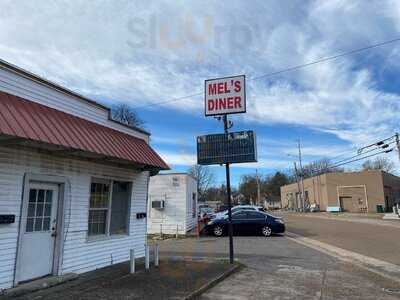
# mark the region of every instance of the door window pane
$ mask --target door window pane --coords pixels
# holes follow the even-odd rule
[[[43,220],[43,229],[41,230],[46,231],[50,230],[50,217],[45,217]]]
[[[44,212],[44,216],[50,217],[51,215],[51,204],[46,203],[45,206]]]
[[[37,190],[35,189],[30,189],[29,198],[29,202],[32,203],[32,202],[35,203],[36,201],[36,196]]]
[[[51,209],[52,202],[53,192],[52,190],[38,189],[30,189],[28,206],[26,228],[26,232],[47,231],[50,229]]]
[[[31,232],[33,231],[34,219],[35,218],[27,218],[26,231],[27,232]]]
[[[45,190],[40,189],[38,192],[37,202],[39,203],[43,203],[45,200]]]
[[[37,203],[36,210],[36,217],[40,217],[43,216],[44,210],[44,204],[42,203]]]
[[[34,217],[35,215],[36,204],[34,203],[29,203],[28,206],[28,212],[27,216],[30,217]]]
[[[53,191],[51,190],[47,190],[46,195],[46,203],[50,203],[51,205],[53,195]]]
[[[35,219],[34,231],[41,231],[42,229],[42,223],[43,219],[38,217],[36,218]]]

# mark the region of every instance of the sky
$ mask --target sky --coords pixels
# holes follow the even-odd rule
[[[184,171],[196,162],[196,135],[222,132],[223,124],[214,118],[204,116],[204,79],[246,74],[247,113],[229,116],[235,130],[254,130],[257,135],[258,162],[232,165],[231,171],[233,184],[237,186],[243,174],[258,172],[268,174],[291,167],[297,153],[297,140],[300,139],[305,163],[322,158],[329,158],[334,162],[355,155],[358,148],[392,135],[398,130],[400,101],[400,42],[391,44],[273,76],[257,77],[327,57],[400,37],[400,1],[392,0],[365,1],[351,0],[309,1],[305,0],[219,1],[138,1],[83,1],[1,0],[0,5],[0,58],[53,81],[104,104],[126,103],[135,109],[151,134],[151,145],[175,171]],[[216,185],[225,182],[225,169],[215,165]],[[397,152],[385,155],[398,165]],[[360,162],[347,166],[354,169],[359,168]]]

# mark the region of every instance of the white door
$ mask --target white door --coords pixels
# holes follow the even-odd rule
[[[37,183],[30,183],[28,195],[24,200],[21,229],[22,236],[19,260],[19,264],[18,280],[19,282],[44,276],[53,273],[53,266],[57,218],[58,196],[59,191],[57,185]]]

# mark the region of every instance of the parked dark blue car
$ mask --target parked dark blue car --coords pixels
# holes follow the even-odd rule
[[[265,236],[269,236],[272,234],[280,234],[285,232],[285,227],[284,222],[282,218],[276,217],[266,213],[257,211],[240,211],[232,214],[232,222],[233,226],[234,234],[238,235],[243,234],[261,234]],[[207,233],[212,234],[216,236],[221,236],[228,233],[228,220],[227,216],[212,220],[206,225],[205,230]]]

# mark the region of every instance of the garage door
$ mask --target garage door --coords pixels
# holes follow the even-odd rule
[[[357,213],[366,212],[367,208],[365,196],[365,192],[364,187],[339,187],[339,197],[341,208],[344,211],[348,212]]]

